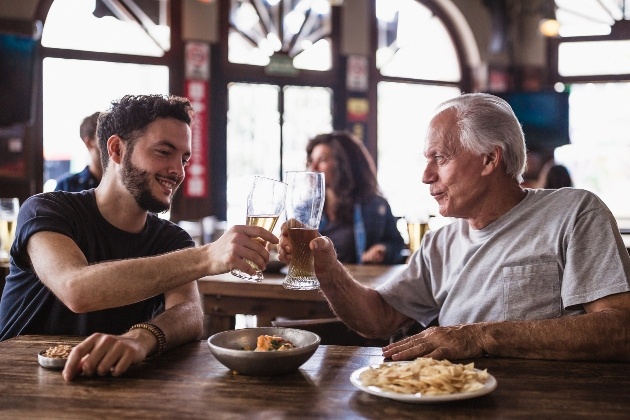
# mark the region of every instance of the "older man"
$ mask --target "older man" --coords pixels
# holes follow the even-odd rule
[[[427,165],[422,178],[439,205],[440,215],[458,218],[455,222],[426,235],[420,250],[413,255],[406,270],[374,291],[353,280],[338,260],[330,240],[321,236],[310,243],[314,251],[316,272],[323,291],[338,316],[351,328],[368,337],[386,337],[415,320],[426,326],[435,321],[440,324],[384,348],[384,356],[397,360],[413,359],[420,356],[457,359],[490,355],[494,356],[572,360],[630,360],[630,260],[612,215],[603,202],[589,192],[575,189],[533,190],[520,188],[526,156],[523,132],[509,105],[495,96],[480,93],[463,95],[442,104],[430,122],[425,149]],[[290,260],[290,243],[283,233],[280,243],[282,260]]]
[[[125,96],[98,118],[98,133],[104,175],[98,187],[78,193],[54,192],[36,195],[26,200],[19,213],[17,237],[11,251],[11,268],[0,304],[0,340],[23,334],[91,335],[72,350],[63,373],[64,379],[71,380],[80,373],[87,375],[121,375],[131,365],[170,348],[198,338],[202,331],[202,311],[196,280],[204,276],[237,269],[254,275],[254,270],[244,258],[263,268],[270,257],[264,246],[251,238],[259,237],[276,244],[278,239],[263,228],[251,226],[235,226],[214,243],[197,248],[188,234],[176,225],[155,215],[169,209],[175,192],[184,178],[184,168],[191,155],[191,132],[192,106],[184,97],[142,96]]]

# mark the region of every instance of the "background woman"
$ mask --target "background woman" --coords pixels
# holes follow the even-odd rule
[[[396,220],[387,201],[382,197],[379,191],[374,162],[362,143],[349,132],[339,131],[318,135],[307,143],[307,166],[310,171],[325,173],[326,196],[323,214],[319,232],[331,239],[336,249],[339,260],[344,263],[359,263],[392,264],[404,262],[404,256],[400,253],[405,247],[405,243],[396,225]]]

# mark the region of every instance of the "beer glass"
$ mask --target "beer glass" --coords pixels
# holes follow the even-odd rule
[[[247,214],[246,225],[260,226],[271,232],[274,228],[280,215],[284,209],[286,189],[286,183],[261,176],[254,176],[254,180],[247,201]],[[253,262],[246,260],[256,270],[256,274],[252,276],[240,270],[235,269],[230,272],[232,274],[242,279],[259,282],[263,280],[263,273]],[[260,238],[253,238],[264,245],[266,243]]]
[[[10,249],[14,239],[15,235],[19,206],[19,202],[18,198],[0,198],[0,259],[7,259],[9,256]]]
[[[305,172],[291,171],[286,173],[287,195],[285,208],[287,220],[288,234],[291,247],[291,261],[288,267],[288,273],[283,283],[286,289],[311,290],[319,288],[319,281],[315,276],[313,254],[309,246],[310,241],[318,236],[318,230],[324,204],[325,194],[324,174],[316,172]]]
[[[413,206],[413,208],[405,217],[405,218],[409,240],[408,245],[411,254],[412,254],[419,249],[424,236],[429,229],[429,218],[430,220],[429,212],[425,209],[419,206]]]
[[[421,241],[426,233],[429,229],[428,220],[407,220],[407,229],[409,237],[409,249],[412,254],[420,248]]]

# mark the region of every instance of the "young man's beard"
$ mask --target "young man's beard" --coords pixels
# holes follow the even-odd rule
[[[150,186],[150,180],[151,174],[135,165],[131,161],[131,157],[132,153],[128,153],[123,158],[123,164],[121,170],[121,179],[123,184],[132,195],[139,206],[147,211],[154,213],[167,212],[170,208],[170,203],[164,203],[159,200],[152,194]],[[174,188],[172,195],[174,195],[177,188]]]

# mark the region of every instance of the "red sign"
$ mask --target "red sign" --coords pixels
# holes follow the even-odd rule
[[[204,80],[190,80],[186,80],[185,91],[185,95],[190,101],[195,111],[195,115],[193,123],[191,127],[192,136],[191,147],[191,157],[188,165],[186,169],[186,175],[184,189],[184,196],[190,198],[204,198],[208,197],[209,168],[208,159],[208,110],[209,106],[208,89],[208,82]]]

